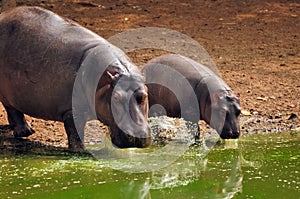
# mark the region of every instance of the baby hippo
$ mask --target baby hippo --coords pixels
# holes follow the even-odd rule
[[[196,124],[199,120],[203,120],[217,131],[222,139],[237,139],[240,135],[239,116],[241,112],[239,101],[239,97],[235,96],[229,86],[216,74],[207,67],[194,61],[189,58],[180,55],[172,54],[166,54],[152,60],[144,66],[142,72],[146,78],[146,85],[148,89],[149,106],[150,110],[149,112],[150,116],[165,115],[172,117],[181,117]]]

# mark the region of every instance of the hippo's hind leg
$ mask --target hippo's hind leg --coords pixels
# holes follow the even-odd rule
[[[10,106],[5,106],[4,104],[4,107],[6,110],[8,116],[8,120],[10,125],[13,130],[14,136],[18,138],[21,137],[27,137],[34,133],[35,132],[29,125],[25,119],[24,114],[14,108]]]
[[[68,140],[68,147],[70,151],[75,152],[80,152],[84,151],[83,137],[84,125],[84,123],[82,128],[80,124],[77,125],[78,131],[77,130],[74,122],[73,115],[71,111],[68,112],[63,115],[64,126],[67,134]],[[80,134],[78,133],[79,131],[80,133]]]

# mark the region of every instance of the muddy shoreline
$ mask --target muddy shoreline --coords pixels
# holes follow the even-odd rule
[[[223,0],[199,1],[144,1],[134,0],[126,1],[120,0],[114,1],[106,0],[80,1],[70,0],[66,1],[52,0],[47,0],[39,2],[31,0],[17,1],[17,5],[37,5],[51,10],[65,17],[69,18],[90,29],[106,39],[123,31],[143,27],[161,27],[171,29],[186,34],[201,44],[208,52],[217,66],[222,77],[235,93],[239,93],[241,97],[241,105],[243,112],[241,119],[241,130],[244,135],[256,133],[274,133],[283,131],[298,132],[300,128],[300,85],[299,81],[300,73],[300,2],[288,0],[273,0],[263,1],[257,0],[227,1]],[[67,138],[61,122],[45,121],[30,117],[26,117],[36,133],[25,139],[14,139],[7,125],[7,116],[1,104],[0,107],[0,151],[20,149],[29,150],[34,148],[66,150],[67,144]],[[141,66],[151,59],[163,53],[153,49],[146,49],[132,52],[128,54],[135,64]]]

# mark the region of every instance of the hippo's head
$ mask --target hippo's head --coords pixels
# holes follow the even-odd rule
[[[148,99],[147,88],[144,83],[142,76],[133,74],[123,74],[116,72],[111,72],[107,71],[105,75],[104,74],[107,83],[97,90],[95,98],[96,113],[99,120],[109,126],[112,143],[119,148],[123,148],[136,147],[141,148],[149,146],[151,143],[151,135],[149,126],[147,122],[148,110]]]
[[[239,103],[239,98],[233,95],[231,91],[229,92],[217,92],[212,94],[211,97],[211,117],[210,124],[218,133],[222,139],[235,139],[239,137],[240,135],[239,114],[240,116],[241,111]]]

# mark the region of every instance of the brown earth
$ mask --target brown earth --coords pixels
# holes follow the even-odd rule
[[[223,78],[236,93],[240,93],[242,107],[245,113],[241,118],[242,132],[245,134],[249,133],[272,132],[291,130],[299,130],[300,102],[300,84],[299,80],[300,74],[300,0],[194,0],[190,1],[184,0],[95,0],[91,1],[83,0],[49,0],[39,1],[29,0],[27,1],[17,1],[17,5],[37,5],[51,10],[65,17],[69,18],[90,29],[104,38],[108,38],[125,30],[143,27],[161,27],[178,31],[187,35],[194,39],[206,49],[216,63]],[[0,115],[0,148],[20,148],[25,149],[33,147],[46,148],[50,146],[61,147],[67,147],[66,136],[62,124],[58,122],[47,121],[26,117],[36,132],[27,139],[20,139],[16,141],[8,127],[6,113],[1,105]],[[141,65],[162,52],[150,49],[129,53],[129,55],[136,64]]]

